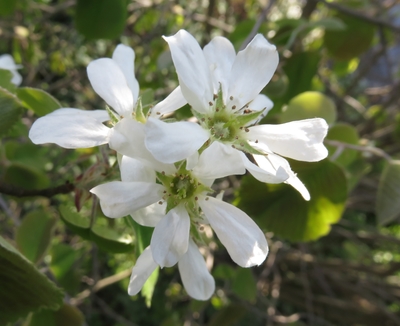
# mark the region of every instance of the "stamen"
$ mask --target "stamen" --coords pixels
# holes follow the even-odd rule
[[[210,106],[214,105],[213,104],[210,100],[209,105]]]
[[[230,96],[230,100],[233,100],[233,96]]]
[[[235,110],[236,109],[236,105],[233,105],[232,108],[232,110]]]

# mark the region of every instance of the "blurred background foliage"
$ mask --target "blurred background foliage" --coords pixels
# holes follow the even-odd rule
[[[0,70],[0,325],[48,326],[105,325],[208,325],[212,326],[259,325],[400,325],[400,162],[399,60],[400,54],[400,0],[269,0],[193,0],[171,1],[149,0],[0,0],[0,54],[10,53],[22,68],[23,83],[19,88],[10,83],[11,72]],[[136,54],[135,69],[144,104],[151,104],[163,99],[178,83],[167,45],[160,36],[173,34],[183,27],[193,34],[203,47],[215,35],[227,36],[240,51],[258,31],[279,48],[280,64],[270,84],[262,91],[276,103],[264,123],[281,123],[318,116],[326,119],[330,127],[326,142],[330,157],[319,163],[290,162],[311,193],[311,201],[306,202],[290,186],[262,184],[248,175],[219,180],[215,190],[225,190],[225,198],[247,212],[267,234],[271,251],[265,263],[255,269],[238,268],[208,228],[204,229],[207,246],[202,250],[218,286],[214,295],[208,302],[193,301],[183,289],[177,268],[166,268],[147,282],[141,294],[130,298],[127,293],[130,271],[152,231],[134,224],[130,218],[112,220],[105,217],[88,191],[94,186],[119,177],[115,154],[106,147],[68,151],[55,145],[35,146],[28,138],[29,128],[35,119],[59,108],[102,109],[106,105],[92,90],[86,75],[87,63],[101,57],[110,57],[116,45],[121,42],[134,48]],[[185,107],[176,113],[177,120],[187,118],[189,108]]]

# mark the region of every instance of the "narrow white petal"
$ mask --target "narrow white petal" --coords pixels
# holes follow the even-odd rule
[[[0,69],[11,70],[15,70],[21,68],[22,66],[16,64],[13,58],[10,54],[2,54],[4,55],[0,55]]]
[[[269,149],[278,154],[283,156],[302,161],[309,161],[307,162],[319,161],[327,157],[328,152],[322,141],[327,134],[328,126],[325,120],[320,118],[314,118],[286,123],[277,125],[260,125],[248,128],[251,130],[247,133],[247,138],[253,140],[257,139],[259,143],[263,143],[267,145]]]
[[[289,177],[285,182],[295,188],[302,196],[306,201],[310,200],[310,195],[307,189],[301,181],[291,169],[288,161],[282,157],[274,154],[271,154],[266,157],[258,155],[253,155],[257,163],[261,168],[265,168],[265,164],[267,160],[269,165],[273,165],[275,169],[281,168],[285,170]]]
[[[276,168],[271,164],[267,161],[263,163],[265,163],[261,168],[253,163],[242,153],[242,158],[245,168],[258,180],[262,182],[275,184],[284,182],[289,178],[289,174],[281,166]]]
[[[209,69],[203,53],[198,43],[193,36],[184,30],[180,30],[175,35],[168,37],[163,36],[170,48],[172,57],[178,76],[182,92],[188,103],[197,111],[201,113],[207,113],[209,109],[209,101],[212,101],[213,97],[213,88],[212,81]]]
[[[102,121],[108,120],[108,113],[104,110],[89,111],[70,108],[62,108],[36,120],[29,131],[29,136],[34,144],[54,143],[62,147],[74,149],[77,148],[87,148],[102,145],[108,142],[110,128],[103,125]]]
[[[186,210],[183,205],[179,205],[167,213],[157,225],[154,230],[151,240],[151,246],[153,258],[161,268],[166,267],[170,267],[177,263],[181,256],[187,252],[188,248],[190,225],[190,218]]]
[[[228,94],[228,87],[229,85],[228,80],[231,70],[233,64],[236,56],[235,50],[231,42],[227,39],[223,37],[217,36],[210,41],[203,49],[204,55],[209,66],[213,82],[213,89],[215,94],[217,94],[221,85],[224,97],[224,102],[225,104]]]
[[[183,284],[188,294],[193,298],[197,300],[207,300],[211,297],[215,290],[215,283],[214,279],[207,269],[204,259],[202,256],[193,240],[189,240],[189,246],[188,251],[182,256],[178,263],[178,266],[182,281]]]
[[[208,132],[196,123],[183,121],[171,123],[167,123],[154,118],[149,118],[145,127],[146,136],[145,143],[147,148],[157,160],[167,163],[173,163],[185,159],[193,154],[206,142],[209,137]]]
[[[132,296],[140,292],[144,284],[153,272],[157,267],[157,264],[153,261],[151,250],[149,245],[142,253],[137,260],[135,265],[132,270],[131,276],[128,288],[128,294]]]
[[[245,168],[241,157],[241,153],[237,150],[228,145],[215,141],[210,146],[203,151],[199,158],[197,166],[193,169],[193,173],[200,178],[212,179],[221,178],[230,175],[240,175],[245,173]]]
[[[196,151],[191,155],[187,157],[186,162],[186,168],[187,170],[191,170],[198,164],[199,158],[199,153]]]
[[[120,164],[121,180],[125,182],[141,182],[156,183],[156,175],[154,170],[142,161],[127,156],[123,156]]]
[[[162,198],[162,192],[165,188],[163,186],[155,183],[137,182],[128,182],[115,181],[97,186],[90,190],[90,192],[96,195],[100,200],[100,205],[104,214],[109,217],[114,218],[122,217],[130,214],[140,209],[156,202]]]
[[[153,107],[151,112],[151,116],[155,118],[158,118],[165,114],[173,112],[178,109],[187,104],[187,101],[183,95],[180,86],[179,86],[173,90],[170,95],[162,101],[157,104]]]
[[[265,259],[268,253],[268,245],[264,234],[254,221],[246,214],[242,211],[234,206],[214,198],[210,197],[205,197],[209,200],[199,199],[198,203],[206,216],[210,224],[216,233],[220,241],[224,244],[233,261],[243,267],[250,267],[256,265],[260,265]]]
[[[110,133],[109,146],[120,154],[141,160],[148,164],[148,166],[159,172],[163,171],[167,173],[172,173],[176,170],[174,166],[175,165],[158,162],[145,146],[145,129],[144,125],[130,118],[124,118],[114,126]]]
[[[268,97],[262,94],[260,94],[256,96],[256,98],[250,103],[249,104],[249,109],[253,111],[260,111],[264,110],[260,116],[256,119],[250,122],[249,125],[251,124],[255,124],[258,122],[267,115],[268,112],[272,109],[274,104],[273,103]]]
[[[138,82],[135,77],[134,70],[134,66],[135,54],[132,48],[129,47],[122,44],[119,44],[114,51],[112,58],[117,64],[124,75],[127,83],[132,93],[133,97],[133,101],[136,102],[138,98],[139,92],[139,86]]]
[[[165,215],[166,209],[166,203],[164,202],[161,204],[158,202],[138,210],[132,213],[131,212],[131,216],[138,224],[149,227],[155,227],[161,220]]]
[[[231,95],[234,99],[228,103],[229,108],[234,105],[238,108],[241,108],[256,97],[271,79],[277,67],[279,60],[278,53],[275,46],[270,44],[261,34],[257,34],[244,50],[238,53],[234,62],[229,80],[229,86],[228,99]]]
[[[109,58],[102,58],[91,62],[87,68],[88,77],[93,88],[100,97],[119,114],[126,117],[130,116],[133,110],[134,102],[132,91],[129,87],[124,74],[115,61]]]

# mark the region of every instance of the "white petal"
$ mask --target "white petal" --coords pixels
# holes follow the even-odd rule
[[[211,297],[215,290],[215,283],[214,279],[207,269],[204,259],[200,253],[195,243],[190,239],[188,251],[182,256],[178,263],[178,266],[182,281],[183,284],[188,294],[193,298],[197,300],[207,300]]]
[[[110,129],[101,123],[109,118],[107,112],[103,110],[88,111],[70,108],[62,108],[36,120],[29,131],[29,136],[34,144],[54,143],[65,148],[87,148],[101,145],[107,143]]]
[[[178,206],[169,211],[161,221],[157,225],[154,230],[151,240],[151,246],[153,258],[161,268],[165,267],[170,267],[177,263],[181,256],[187,252],[188,248],[190,225],[190,218],[186,210],[183,205],[178,205]]]
[[[157,104],[153,107],[151,112],[151,116],[155,118],[158,118],[165,114],[173,112],[188,103],[182,93],[180,86],[179,86],[173,90],[170,95],[162,101]]]
[[[243,267],[250,267],[256,265],[260,265],[265,259],[268,253],[268,245],[264,234],[254,221],[246,214],[242,211],[234,206],[214,198],[210,197],[205,197],[209,200],[201,199],[197,200],[200,206],[207,218],[210,224],[216,233],[220,241],[223,243],[231,257],[237,264]]]
[[[311,162],[321,160],[327,157],[328,152],[322,141],[327,134],[328,126],[325,120],[320,118],[315,118],[305,120],[295,121],[277,125],[261,125],[250,127],[250,131],[246,134],[248,138],[253,140],[257,139],[259,143],[263,143],[267,145],[269,149],[278,154],[287,157],[298,160]]]
[[[210,69],[213,82],[214,93],[217,94],[221,85],[223,93],[225,104],[228,94],[228,87],[229,85],[228,80],[231,70],[233,64],[236,56],[235,50],[231,42],[227,39],[223,37],[217,36],[211,40],[211,42],[206,45],[203,50],[206,60]]]
[[[157,160],[167,163],[174,163],[187,158],[194,153],[206,142],[209,137],[208,132],[196,123],[183,121],[171,123],[167,123],[153,118],[149,118],[145,127],[146,136],[145,143],[147,148]]]
[[[200,178],[212,179],[221,178],[230,175],[240,175],[245,173],[245,168],[239,151],[228,145],[215,141],[210,146],[203,151],[199,158],[197,166],[193,169],[193,173]]]
[[[272,164],[268,164],[268,160],[261,168],[253,163],[242,153],[242,158],[245,168],[258,180],[262,182],[275,184],[285,182],[289,177],[289,175],[284,168],[280,167],[275,168]]]
[[[228,99],[231,95],[234,99],[228,103],[229,107],[235,106],[239,109],[255,98],[271,79],[277,67],[279,60],[278,53],[275,46],[270,44],[261,34],[257,34],[244,50],[239,52],[236,57],[229,80],[229,88]]]
[[[161,204],[158,202],[138,210],[132,213],[131,216],[138,224],[149,227],[155,227],[161,220],[165,215],[166,209],[166,201]]]
[[[162,198],[162,192],[165,188],[163,186],[155,183],[137,182],[128,182],[115,181],[97,186],[90,190],[90,192],[96,195],[100,199],[100,203],[103,213],[107,216],[113,218],[119,218],[130,214],[140,209],[156,202]]]
[[[14,85],[19,86],[22,82],[22,77],[18,72],[17,70],[11,70],[11,71],[13,75],[11,81]]]
[[[282,157],[274,154],[271,154],[266,157],[258,155],[253,155],[257,163],[261,168],[265,167],[264,165],[267,160],[270,165],[272,164],[275,168],[283,168],[289,176],[285,183],[289,184],[297,190],[302,196],[306,201],[310,200],[310,195],[307,189],[301,181],[291,169],[288,161]]]
[[[249,109],[253,111],[260,111],[264,110],[260,116],[256,119],[250,122],[248,125],[257,123],[258,122],[267,115],[268,112],[272,109],[274,104],[273,103],[268,97],[262,94],[260,94],[256,96],[256,97],[249,105]]]
[[[13,58],[10,54],[2,54],[4,55],[0,55],[0,69],[11,70],[15,70],[21,68],[23,67],[20,65],[15,64],[15,62]]]
[[[120,115],[126,117],[130,116],[133,110],[134,101],[132,92],[128,85],[124,74],[114,60],[109,58],[102,58],[91,62],[87,68],[88,77],[93,88],[100,97]]]
[[[140,292],[144,284],[153,272],[157,267],[157,264],[153,261],[151,250],[149,245],[142,253],[137,260],[132,272],[128,288],[128,294],[132,296]]]
[[[156,175],[154,170],[150,167],[141,161],[127,156],[123,156],[120,164],[121,180],[125,182],[141,182],[156,183]]]
[[[191,155],[187,157],[186,162],[186,168],[187,170],[191,170],[198,164],[199,158],[199,153],[196,151]]]
[[[134,66],[135,54],[132,48],[129,47],[122,44],[119,44],[114,51],[112,58],[117,64],[124,75],[127,83],[132,93],[133,97],[133,101],[136,102],[138,98],[139,92],[139,86],[138,82],[135,77],[134,70]]]
[[[144,161],[150,167],[159,172],[163,171],[167,173],[172,173],[176,170],[174,166],[175,165],[162,163],[156,160],[152,154],[148,150],[145,145],[145,129],[144,125],[130,118],[124,118],[114,126],[110,133],[109,146],[121,154]]]
[[[203,53],[199,45],[193,36],[184,30],[180,30],[173,36],[163,38],[167,41],[170,48],[172,57],[177,73],[182,92],[188,103],[197,111],[201,113],[207,113],[209,110],[209,101],[212,101],[213,97],[213,88],[212,81],[209,69]]]

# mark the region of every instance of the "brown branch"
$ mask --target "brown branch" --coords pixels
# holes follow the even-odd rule
[[[376,25],[383,27],[385,27],[391,30],[396,33],[400,33],[400,26],[393,25],[393,24],[387,21],[377,18],[369,16],[366,15],[362,13],[351,9],[333,2],[328,2],[325,0],[317,0],[332,9],[334,9],[345,14],[355,17]]]
[[[59,194],[67,194],[71,192],[75,189],[75,185],[67,181],[65,184],[55,187],[43,189],[34,189],[30,190],[17,187],[10,185],[4,184],[0,184],[0,193],[7,195],[18,197],[22,197],[41,196],[49,198]]]

